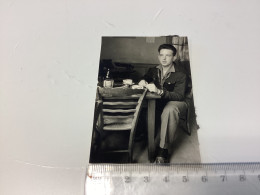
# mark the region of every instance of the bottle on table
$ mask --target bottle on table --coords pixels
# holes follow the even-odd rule
[[[111,78],[110,74],[110,70],[109,67],[105,78],[105,79],[103,83],[103,86],[106,88],[113,88],[114,82],[115,81]]]

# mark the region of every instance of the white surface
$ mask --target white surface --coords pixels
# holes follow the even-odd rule
[[[1,0],[0,5],[0,160],[0,194],[83,194],[84,190],[85,168],[88,161],[96,81],[102,35],[109,36],[154,36],[174,34],[188,36],[189,41],[195,103],[200,127],[199,133],[202,161],[207,162],[246,161],[260,161],[260,156],[257,150],[259,148],[260,126],[258,117],[260,113],[259,106],[260,93],[258,88],[260,68],[259,63],[259,45],[260,39],[259,12],[260,4],[258,0],[238,1],[231,0],[215,1],[202,0],[198,1],[187,0],[173,1],[93,1],[67,0],[47,1],[31,0],[15,1]]]

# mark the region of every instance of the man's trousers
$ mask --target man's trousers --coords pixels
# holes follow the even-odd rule
[[[161,116],[160,135],[160,147],[163,148],[168,148],[168,145],[172,143],[174,139],[175,135],[179,122],[180,118],[185,117],[186,115],[187,109],[187,105],[185,102],[175,101],[170,101],[165,104],[162,104],[160,105],[165,107],[161,107],[162,111]]]

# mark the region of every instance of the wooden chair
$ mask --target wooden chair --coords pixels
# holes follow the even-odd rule
[[[131,93],[135,93],[137,92],[130,89],[118,89],[114,88],[110,89],[98,88],[98,93],[102,101],[98,100],[100,102],[96,106],[102,112],[98,113],[100,118],[99,123],[100,128],[99,133],[101,136],[100,142],[104,141],[102,134],[108,134],[112,132],[129,131],[129,138],[128,145],[127,149],[117,149],[103,148],[99,148],[99,153],[128,153],[128,162],[132,162],[133,150],[135,132],[144,97],[146,96],[147,89],[143,90],[137,90],[141,94],[135,95],[131,95]],[[100,108],[100,104],[102,104],[102,108]]]
[[[100,140],[102,135],[102,133],[99,127],[103,125],[102,124],[98,123],[99,117],[100,119],[100,114],[102,110],[102,100],[100,98],[99,94],[97,93],[95,105],[94,115],[93,126],[92,139],[91,144],[90,159],[90,163],[92,162],[96,152],[97,152],[99,145]]]
[[[182,121],[182,125],[184,132],[188,134],[190,136],[191,136],[191,132],[190,121],[190,102],[187,102],[186,100],[187,108],[185,117],[179,119]]]

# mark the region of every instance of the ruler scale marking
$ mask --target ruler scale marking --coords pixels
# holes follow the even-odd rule
[[[191,189],[196,193],[203,195],[208,194],[209,190],[213,192],[209,194],[218,194],[229,191],[229,194],[260,194],[260,163],[224,163],[216,164],[212,163],[210,164],[182,164],[164,165],[160,166],[156,165],[134,164],[119,165],[109,164],[90,164],[88,170],[86,185],[86,190],[87,194],[98,194],[94,192],[98,192],[112,195],[117,193],[128,194],[158,194],[158,192],[165,193],[173,190],[178,194],[189,194]],[[189,188],[183,186],[189,186]]]

